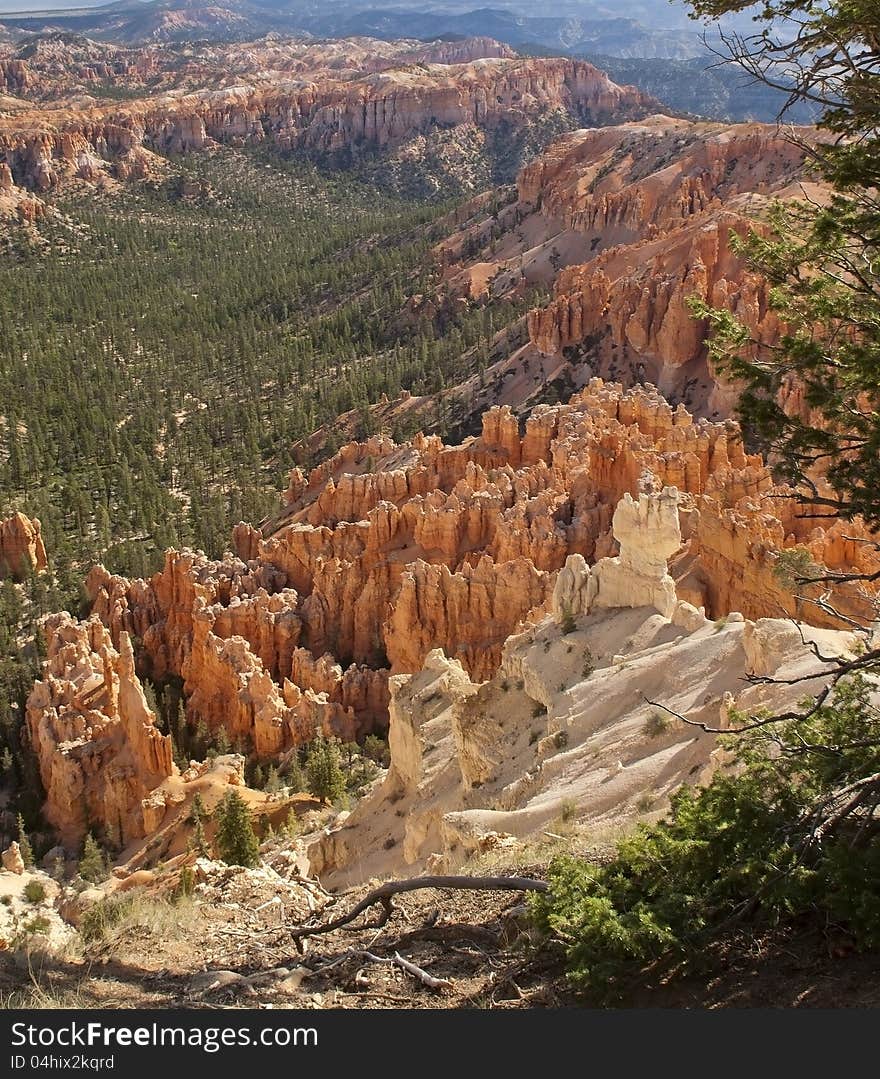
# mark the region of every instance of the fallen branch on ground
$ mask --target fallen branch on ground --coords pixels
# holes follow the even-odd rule
[[[549,886],[545,881],[522,877],[430,876],[398,881],[391,881],[370,892],[348,913],[322,925],[295,928],[290,933],[298,949],[301,949],[300,940],[306,937],[332,932],[349,924],[365,911],[377,903],[382,903],[383,913],[376,927],[386,924],[393,910],[391,901],[393,896],[402,893],[425,889],[451,889],[481,891],[486,890],[533,891],[542,892],[547,891]]]
[[[397,951],[390,957],[383,957],[365,949],[350,949],[338,956],[330,962],[306,975],[308,977],[324,973],[349,959],[354,958],[364,959],[372,963],[396,965],[432,989],[452,988],[453,984],[451,980],[436,977],[404,957]],[[355,984],[362,986],[366,984],[362,976],[362,972],[358,971],[355,977]]]

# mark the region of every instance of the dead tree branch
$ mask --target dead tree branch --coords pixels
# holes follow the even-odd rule
[[[383,911],[377,926],[385,925],[393,911],[392,898],[398,894],[425,889],[451,889],[481,891],[501,890],[546,892],[549,886],[545,881],[522,877],[480,877],[461,875],[457,876],[427,876],[388,882],[370,892],[348,913],[321,925],[296,927],[290,933],[299,950],[302,938],[329,933],[348,925],[372,906],[381,903]]]

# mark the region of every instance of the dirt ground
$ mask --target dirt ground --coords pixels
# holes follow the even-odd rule
[[[376,926],[383,908],[375,906],[351,926],[305,940],[301,955],[291,938],[292,924],[325,922],[349,910],[370,890],[366,886],[336,898],[319,893],[304,910],[302,886],[229,868],[199,888],[191,901],[162,905],[159,918],[153,901],[138,903],[125,922],[85,945],[82,954],[23,962],[0,956],[0,995],[7,1007],[147,1008],[475,1008],[578,1007],[596,1003],[577,999],[566,981],[561,953],[534,938],[519,893],[426,890],[395,897],[388,923]],[[786,939],[741,939],[712,954],[708,971],[652,979],[650,972],[623,1006],[686,1008],[759,1007],[875,1007],[880,1005],[880,956],[849,953],[845,941],[813,932]],[[432,988],[394,962],[395,952],[443,985]],[[522,872],[540,876],[539,866]]]

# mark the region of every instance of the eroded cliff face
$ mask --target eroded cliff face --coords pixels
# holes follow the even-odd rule
[[[554,299],[528,316],[529,345],[516,356],[516,362],[580,386],[596,375],[630,384],[649,381],[674,404],[681,402],[699,416],[722,418],[733,413],[737,390],[712,368],[706,349],[707,325],[694,317],[689,305],[693,297],[730,310],[746,325],[757,345],[773,344],[781,334],[778,319],[770,309],[767,283],[746,268],[734,251],[735,240],[758,228],[773,199],[822,198],[822,191],[805,176],[803,147],[772,125],[692,122],[659,115],[610,128],[576,131],[562,137],[519,173],[516,200],[489,219],[477,208],[458,234],[441,244],[437,252],[452,290],[473,297],[513,293],[537,282],[552,288]],[[520,396],[541,390],[522,379]],[[797,132],[802,142],[818,136],[814,130]],[[516,373],[511,360],[501,373]],[[504,400],[518,403],[506,388]]]
[[[672,485],[679,491],[680,543],[662,552],[687,599],[716,618],[735,608],[751,618],[797,612],[798,604],[775,569],[780,550],[801,546],[815,562],[838,568],[873,567],[871,548],[844,537],[840,523],[800,518],[759,458],[745,454],[737,424],[694,421],[682,406],[672,409],[653,388],[622,389],[597,380],[565,405],[539,407],[521,426],[509,408],[493,408],[484,417],[482,435],[455,447],[421,435],[401,446],[382,436],[347,445],[308,476],[294,468],[281,510],[259,530],[242,523],[233,534],[239,555],[215,563],[189,551],[168,551],[164,568],[149,581],[128,581],[96,568],[86,584],[94,609],[117,641],[124,631],[141,640],[143,672],[159,680],[173,674],[184,679],[191,719],[251,736],[266,754],[311,737],[302,702],[323,696],[325,730],[361,734],[385,719],[387,673],[416,671],[431,650],[440,647],[480,682],[496,671],[504,642],[521,625],[547,609],[557,572],[574,553],[590,564],[616,551],[611,519],[620,500]],[[868,601],[854,589],[841,588],[837,600],[843,612],[863,618]],[[835,625],[832,615],[819,608],[798,613],[817,624]]]
[[[825,684],[832,666],[817,657],[848,656],[855,645],[855,635],[772,619],[746,620],[737,612],[721,627],[711,625],[702,612],[677,598],[665,558],[681,544],[675,489],[667,487],[658,493],[623,498],[615,511],[613,528],[621,555],[601,559],[591,568],[575,553],[557,577],[553,616],[507,640],[497,674],[477,685],[457,661],[436,650],[429,653],[420,672],[391,679],[389,743],[392,761],[387,777],[340,826],[330,830],[309,848],[311,869],[330,887],[346,887],[374,877],[453,871],[473,855],[487,856],[553,829],[556,821],[572,811],[595,839],[667,804],[667,797],[682,784],[704,782],[724,759],[713,734],[697,725],[724,730],[733,707],[748,712],[764,707],[781,711]],[[756,677],[778,676],[776,683],[748,685]]]
[[[42,680],[37,682],[27,701],[27,732],[38,761],[46,796],[45,815],[65,842],[77,843],[90,825],[100,825],[120,846],[157,828],[165,813],[167,801],[155,790],[173,771],[171,740],[157,729],[135,669],[130,639],[124,632],[119,635],[117,651],[107,630],[96,616],[80,624],[64,614],[50,616],[45,623],[48,653]]]
[[[147,581],[123,579],[97,566],[86,581],[94,615],[88,622],[49,621],[50,660],[29,704],[29,725],[39,753],[54,822],[70,816],[71,791],[84,792],[95,820],[125,829],[138,828],[145,786],[136,765],[121,789],[103,790],[118,769],[91,774],[92,752],[65,749],[74,734],[88,747],[114,717],[112,754],[154,752],[150,723],[85,699],[94,685],[133,684],[128,641],[135,638],[140,672],[155,679],[182,678],[188,720],[248,741],[266,759],[310,741],[318,730],[350,740],[387,725],[389,693],[439,650],[473,686],[496,677],[511,639],[546,616],[592,617],[600,611],[641,605],[688,633],[709,619],[797,616],[804,623],[836,630],[842,621],[806,589],[799,599],[779,568],[785,550],[834,569],[880,570],[880,559],[871,545],[858,542],[858,524],[802,518],[789,492],[776,486],[760,458],[745,453],[737,424],[696,420],[680,405],[674,409],[651,387],[624,388],[597,379],[565,405],[537,407],[522,425],[506,406],[485,413],[481,436],[450,446],[422,434],[401,446],[382,436],[346,446],[308,475],[294,468],[279,512],[258,529],[241,523],[233,532],[238,554],[216,562],[190,551],[168,551],[162,571]],[[872,619],[871,592],[844,584],[831,597],[843,617]]]
[[[0,90],[33,101],[55,101],[85,97],[97,102],[97,95],[112,89],[145,95],[166,91],[228,86],[257,79],[268,82],[299,77],[327,76],[338,79],[345,72],[376,71],[418,63],[468,63],[485,58],[515,58],[513,49],[488,37],[473,37],[451,42],[387,41],[365,38],[320,41],[273,36],[262,40],[226,43],[196,42],[180,48],[149,44],[130,47],[81,37],[47,34],[26,41],[23,45],[0,42]]]
[[[33,572],[39,572],[47,569],[47,557],[41,531],[41,525],[39,519],[30,519],[18,511],[5,519],[0,519],[0,579],[9,576],[20,580]]]
[[[466,125],[492,129],[503,123],[516,127],[545,113],[562,110],[593,124],[610,123],[647,112],[654,103],[632,87],[620,87],[587,62],[558,59],[520,60],[495,56],[463,64],[421,63],[413,66],[384,68],[342,78],[323,69],[308,78],[269,80],[153,97],[110,108],[49,106],[14,112],[0,124],[0,155],[16,187],[46,194],[73,178],[96,182],[144,176],[159,167],[154,155],[205,150],[218,144],[245,145],[271,144],[283,151],[299,148],[326,153],[390,148],[413,136],[438,128]]]

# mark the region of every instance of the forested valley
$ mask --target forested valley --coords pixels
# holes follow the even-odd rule
[[[59,214],[40,224],[38,233],[13,233],[0,268],[0,391],[6,452],[0,455],[0,504],[41,520],[52,573],[35,575],[20,588],[7,579],[0,599],[0,713],[6,769],[43,648],[39,620],[48,611],[81,609],[83,577],[98,560],[121,575],[147,576],[160,567],[166,547],[191,546],[219,558],[229,546],[231,527],[240,520],[258,521],[276,507],[290,466],[318,463],[298,442],[324,424],[332,429],[321,455],[335,451],[331,421],[343,412],[359,411],[358,435],[376,433],[369,405],[404,390],[429,396],[487,364],[492,337],[529,306],[501,301],[420,316],[409,300],[437,289],[430,247],[454,227],[453,202],[398,198],[343,174],[257,152],[229,149],[175,160],[165,181],[122,189],[103,199],[91,192],[59,198]],[[385,433],[402,440],[415,432],[401,422]],[[443,428],[447,416],[429,411],[425,426]]]

